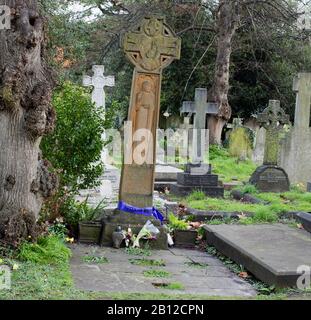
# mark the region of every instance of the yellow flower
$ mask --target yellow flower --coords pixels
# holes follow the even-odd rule
[[[15,271],[19,269],[19,265],[18,264],[14,264],[13,267],[14,272]]]
[[[66,240],[66,242],[73,244],[74,242],[74,238],[71,238],[67,237]]]

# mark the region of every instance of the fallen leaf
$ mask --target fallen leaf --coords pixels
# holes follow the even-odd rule
[[[243,278],[244,279],[248,278],[249,276],[247,272],[241,272],[240,274],[239,272],[239,277]]]

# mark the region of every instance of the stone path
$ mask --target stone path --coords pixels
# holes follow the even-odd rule
[[[193,294],[213,296],[232,297],[249,297],[257,295],[255,290],[247,283],[232,273],[217,259],[203,252],[183,249],[174,249],[163,251],[153,251],[152,256],[146,257],[129,255],[122,249],[118,250],[110,248],[105,248],[83,245],[79,244],[72,247],[73,255],[71,263],[71,267],[76,287],[81,290],[90,291],[115,292],[138,293]],[[137,266],[130,263],[129,259],[152,259],[156,260],[163,259],[165,262],[165,266],[161,267]],[[165,270],[172,275],[167,278],[153,278],[145,277],[143,272],[150,269],[159,270]],[[84,262],[85,256],[103,256],[108,259],[108,263],[101,264],[89,263]],[[172,283],[179,282],[184,286],[184,290],[171,290],[157,287],[157,285]],[[202,264],[198,267],[197,263]]]
[[[225,255],[243,266],[259,279],[264,282],[279,287],[290,287],[295,286],[300,275],[296,270],[301,266],[306,266],[311,267],[311,234],[306,231],[280,224],[264,225],[263,224],[246,226],[240,225],[231,225],[205,226],[208,243],[214,246]]]

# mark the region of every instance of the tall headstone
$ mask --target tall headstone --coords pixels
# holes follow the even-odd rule
[[[301,73],[296,77],[294,79],[293,86],[293,90],[296,94],[296,102],[295,117],[295,121],[294,126],[298,128],[306,129],[310,127],[310,119],[311,113],[310,115],[311,92],[311,73]]]
[[[195,129],[194,133],[196,133],[193,140],[194,141],[192,158],[192,162],[196,164],[204,163],[204,150],[202,150],[203,143],[201,134],[202,130],[206,130],[207,122],[207,115],[215,115],[219,112],[217,103],[213,103],[207,102],[208,91],[204,88],[197,88],[195,91],[195,101],[184,101],[181,110],[180,109],[181,114],[188,114],[188,117],[194,114],[194,123],[193,128]]]
[[[284,124],[290,124],[289,117],[280,106],[280,101],[276,100],[269,100],[269,106],[260,115],[259,113],[257,120],[266,130],[266,136],[264,156],[264,164],[258,168],[253,174],[250,180],[250,183],[255,185],[260,192],[285,192],[290,190],[290,184],[288,176],[284,169],[278,166],[278,161],[280,146],[281,136],[284,132]]]
[[[207,196],[216,197],[224,197],[224,188],[218,179],[218,176],[211,173],[211,165],[207,164],[204,159],[208,144],[208,132],[206,129],[206,116],[209,115],[218,113],[218,105],[216,104],[207,102],[207,89],[197,88],[195,91],[195,101],[185,101],[181,109],[181,113],[195,114],[194,124],[191,136],[192,141],[192,155],[190,163],[186,164],[185,172],[177,174],[177,184],[172,184],[170,189],[173,194],[185,196],[196,190],[202,190]]]
[[[98,108],[102,108],[104,112],[106,109],[105,100],[106,98],[105,87],[115,87],[115,80],[114,76],[105,76],[104,73],[105,69],[103,65],[94,65],[92,69],[94,73],[92,77],[85,75],[83,78],[83,85],[87,87],[93,87],[92,94],[92,100]],[[101,156],[103,163],[107,164],[107,151],[105,147],[102,151],[102,156]],[[103,140],[107,139],[104,131],[102,138]]]
[[[82,194],[87,194],[90,203],[95,206],[104,198],[109,199],[113,198],[114,193],[118,192],[120,180],[120,174],[118,169],[108,163],[108,150],[104,147],[101,153],[101,160],[104,165],[104,174],[100,177],[101,185],[93,191],[91,193],[87,190],[82,192]],[[94,65],[92,68],[93,72],[93,76],[89,76],[85,75],[83,78],[83,85],[87,87],[92,87],[92,101],[96,106],[99,109],[106,111],[106,101],[105,103],[106,96],[105,91],[105,87],[115,87],[115,80],[114,76],[105,76],[105,67],[102,65]],[[102,140],[105,141],[106,139],[106,135],[105,131],[102,135]]]
[[[140,211],[153,206],[153,201],[156,155],[156,136],[159,118],[162,74],[162,70],[175,60],[180,58],[181,46],[181,41],[166,23],[164,18],[154,17],[146,17],[134,31],[126,33],[123,40],[123,49],[131,63],[135,66],[133,77],[131,97],[127,123],[125,133],[125,143],[126,147],[121,177],[119,201]],[[116,225],[126,226],[131,225],[135,234],[149,218],[159,225],[158,221],[140,214],[134,214],[124,210],[116,210],[115,214],[105,222],[104,237],[104,243],[111,242],[111,236]],[[163,229],[157,241],[157,247],[167,248],[167,236],[164,230]]]
[[[120,191],[120,200],[133,206],[141,208],[149,207],[153,206],[154,174],[155,176],[156,133],[159,119],[162,70],[173,62],[173,60],[180,58],[181,44],[181,40],[177,38],[172,30],[165,22],[163,18],[150,17],[152,18],[145,18],[142,23],[135,31],[127,33],[124,38],[123,44],[124,50],[128,58],[135,67],[133,78],[130,108],[129,109],[128,120],[132,125],[131,153],[128,163],[124,163],[122,173]],[[138,146],[133,141],[139,132],[150,134],[146,139],[144,154],[139,154]],[[137,164],[136,156],[142,156],[143,164]]]
[[[287,172],[292,183],[302,183],[306,184],[311,181],[311,168],[310,164],[311,154],[311,129],[310,125],[311,103],[311,73],[300,73],[294,80],[293,85],[293,89],[296,94],[295,123],[293,127],[282,142],[279,163]]]

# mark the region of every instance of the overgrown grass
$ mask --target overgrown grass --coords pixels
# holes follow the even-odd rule
[[[251,204],[238,201],[232,199],[228,193],[224,199],[211,198],[203,197],[199,199],[197,192],[187,197],[185,201],[186,206],[195,209],[205,211],[236,212],[241,214],[252,213],[253,215],[252,219],[244,220],[243,223],[256,222],[276,222],[281,215],[287,212],[295,212],[300,211],[307,212],[311,212],[311,193],[305,193],[295,190],[291,190],[290,192],[282,193],[259,193],[254,187],[247,185],[244,187],[238,189],[245,193],[252,193],[259,199],[263,200],[264,203],[260,204]],[[213,222],[213,224],[219,224],[217,220]]]
[[[22,261],[26,261],[31,262],[42,264],[56,264],[68,261],[71,256],[71,252],[64,243],[57,235],[51,235],[47,237],[42,237],[38,239],[37,243],[24,242],[21,246],[19,250],[18,258]]]
[[[229,182],[235,179],[239,181],[248,181],[250,177],[255,170],[256,166],[253,162],[249,160],[243,161],[239,161],[239,159],[231,156],[227,150],[227,149],[217,146],[211,145],[209,152],[209,161],[213,167],[213,173],[218,174],[221,180],[225,182]]]

